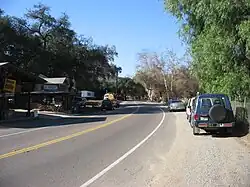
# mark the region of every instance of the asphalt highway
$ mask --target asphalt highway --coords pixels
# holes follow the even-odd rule
[[[0,129],[0,187],[69,187],[102,186],[106,187],[119,186],[127,187],[132,186],[138,187],[151,186],[202,186],[219,185],[226,186],[230,184],[242,186],[249,186],[250,172],[250,154],[248,149],[238,143],[233,137],[227,138],[214,138],[210,136],[193,137],[191,129],[186,122],[185,113],[170,113],[163,107],[157,104],[127,102],[124,106],[117,110],[97,115],[80,117],[72,119],[56,119],[44,122],[34,121],[30,124],[17,127],[13,126]],[[225,159],[232,163],[227,164]],[[209,178],[201,176],[206,174]],[[195,169],[199,172],[197,175]]]

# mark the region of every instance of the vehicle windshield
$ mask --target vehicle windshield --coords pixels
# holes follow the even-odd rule
[[[178,103],[182,103],[182,101],[178,100],[172,100],[168,102],[170,103],[168,104]]]
[[[102,101],[104,102],[102,103],[110,103],[110,100],[106,99]]]

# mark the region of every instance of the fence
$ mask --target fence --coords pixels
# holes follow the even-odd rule
[[[236,125],[237,125],[239,130],[243,132],[244,134],[248,134],[250,131],[249,127],[250,121],[250,98],[246,98],[246,97],[244,98],[236,98],[232,99],[231,97],[231,102],[233,110],[235,114],[236,121]]]

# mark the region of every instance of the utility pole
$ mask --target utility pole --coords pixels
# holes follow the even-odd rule
[[[115,82],[116,88],[116,94],[117,96],[118,88],[118,70],[116,70],[116,84]]]

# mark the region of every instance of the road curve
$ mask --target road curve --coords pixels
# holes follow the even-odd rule
[[[115,186],[128,187],[152,186],[156,187],[169,186],[190,186],[194,187],[205,186],[250,186],[250,150],[237,142],[234,137],[223,138],[206,135],[198,136],[193,136],[192,131],[185,118],[185,113],[165,113],[155,104],[142,103],[134,115],[123,117],[136,110],[134,104],[128,103],[128,107],[119,109],[111,114],[105,114],[98,120],[84,119],[68,122],[68,125],[61,125],[12,136],[0,138],[0,156],[6,153],[46,142],[53,142],[53,140],[80,132],[89,131],[56,143],[49,144],[38,149],[6,157],[0,160],[0,187],[46,187],[50,186],[61,187],[82,187],[86,186],[101,187],[111,187]],[[95,129],[90,131],[87,129]]]
[[[163,112],[158,107],[148,106],[141,106],[137,113],[112,124],[85,134],[75,137],[31,151],[0,159],[0,186],[25,186],[40,186],[44,187],[49,186],[80,186],[94,176],[137,144],[152,132],[160,122],[163,116]],[[105,121],[78,123],[65,127],[61,126],[39,130],[14,136],[6,137],[2,138],[0,142],[1,149],[0,156],[14,150],[18,150],[56,139],[110,122],[120,118],[136,110],[136,107],[130,107],[118,110],[112,114],[106,115]]]

